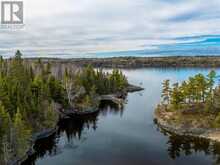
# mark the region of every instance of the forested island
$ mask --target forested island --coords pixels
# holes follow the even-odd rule
[[[114,68],[112,72],[105,72],[101,69],[94,69],[91,65],[81,68],[70,66],[72,67],[66,67],[66,65],[60,67],[49,62],[43,63],[40,59],[32,62],[22,59],[22,55],[20,51],[17,51],[14,58],[8,59],[4,59],[0,56],[0,142],[0,164],[15,163],[20,162],[26,158],[27,154],[31,154],[33,152],[32,147],[36,139],[49,135],[56,130],[56,125],[60,117],[70,114],[82,114],[85,112],[93,112],[97,109],[99,102],[103,97],[111,96],[114,99],[124,99],[128,91],[143,90],[135,86],[130,85],[125,77],[120,70]]]
[[[212,69],[206,77],[202,74],[198,74],[181,83],[175,83],[170,86],[170,80],[165,80],[163,83],[162,93],[161,97],[161,102],[156,109],[155,112],[156,123],[160,126],[167,131],[181,135],[188,135],[210,139],[216,141],[220,141],[220,85],[216,85],[216,79],[218,79],[215,71]]]

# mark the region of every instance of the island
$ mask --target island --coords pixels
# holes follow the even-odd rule
[[[33,146],[36,140],[48,137],[57,131],[57,124],[60,119],[70,117],[77,115],[83,116],[98,112],[100,108],[98,108],[100,101],[105,100],[111,101],[120,106],[124,103],[127,93],[142,90],[144,88],[129,84],[125,75],[118,69],[113,69],[110,71],[105,71],[101,68],[94,68],[90,65],[80,67],[73,65],[59,64],[52,62],[43,63],[40,59],[33,61],[23,60],[21,51],[17,51],[14,57],[9,59],[4,59],[0,56],[0,143],[0,164],[19,164],[24,161],[27,157],[35,152]]]
[[[192,77],[189,77],[189,79],[180,83],[174,83],[171,87],[170,80],[165,80],[162,85],[162,89],[161,102],[157,107],[155,111],[155,120],[158,125],[164,130],[171,133],[182,135],[204,138],[220,142],[220,85],[215,81],[218,79],[215,71],[211,70],[207,76],[200,73]]]

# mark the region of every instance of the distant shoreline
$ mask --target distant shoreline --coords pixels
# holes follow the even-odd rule
[[[30,61],[35,61],[39,59],[43,62],[47,63],[48,61],[57,63],[68,64],[73,64],[77,66],[84,66],[89,64],[93,66],[93,67],[114,68],[127,68],[125,69],[134,68],[139,68],[160,67],[176,67],[174,68],[183,67],[212,67],[217,68],[215,67],[220,67],[220,56],[170,56],[166,57],[123,57],[101,58],[73,58],[69,59],[49,58],[25,58],[25,60]]]

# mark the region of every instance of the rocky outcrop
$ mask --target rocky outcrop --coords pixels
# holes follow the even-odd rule
[[[15,158],[7,163],[9,165],[19,165],[23,162],[30,156],[34,154],[35,152],[34,148],[33,148],[36,141],[42,139],[47,138],[54,134],[54,132],[55,134],[57,130],[57,126],[56,126],[53,128],[47,129],[43,130],[40,132],[33,134],[31,140],[30,138],[31,145],[30,147],[23,156],[19,158]]]
[[[62,117],[63,118],[67,118],[77,116],[84,116],[94,114],[99,112],[99,108],[95,106],[93,107],[89,107],[86,109],[82,110],[78,110],[78,109],[73,107],[71,108],[63,109],[61,108],[59,112]],[[123,99],[121,95],[112,94],[108,94],[110,95],[104,95],[98,96],[96,100],[100,103],[102,101],[110,101],[114,103],[120,107],[118,108],[122,107],[122,105],[124,102],[124,98]],[[124,97],[124,93],[123,96]]]
[[[94,114],[99,112],[99,109],[96,107],[89,107],[88,109],[84,109],[83,111],[73,108],[61,109],[60,111],[61,116],[62,114],[62,118],[70,118],[76,116],[82,116]]]
[[[135,92],[144,90],[144,88],[137,86],[129,84],[126,90],[128,92]]]
[[[57,130],[57,126],[53,126],[55,127],[50,129],[45,129],[40,132],[33,134],[31,140],[31,145],[30,149],[26,152],[22,158],[16,158],[12,161],[7,163],[10,165],[19,165],[31,155],[34,154],[35,151],[34,151],[33,147],[36,141],[40,139],[46,138],[54,134]],[[74,108],[69,108],[65,109],[61,107],[63,106],[57,103],[55,105],[55,111],[59,113],[60,119],[68,118],[76,116],[84,116],[98,113],[99,111],[98,107],[94,106],[95,107],[89,107],[89,108],[82,111],[80,111]],[[143,88],[134,85],[130,85],[129,83],[128,87],[125,92],[109,95],[103,95],[99,96],[97,100],[99,101],[106,100],[111,101],[119,105],[120,105],[124,103],[123,98],[124,100],[124,95],[128,92],[133,92],[143,90]]]
[[[137,86],[129,84],[125,90],[124,91],[113,94],[103,95],[98,96],[95,100],[97,100],[97,105],[102,101],[110,101],[114,103],[119,106],[120,109],[124,103],[124,101],[126,97],[127,93],[132,92],[134,92],[144,90],[144,88]],[[97,106],[92,106],[94,107],[88,107],[87,109],[81,110],[77,109],[77,107],[72,107],[65,109],[64,110],[61,106],[59,110],[59,111],[61,118],[67,118],[75,116],[81,116],[93,114],[97,113],[99,110]]]
[[[218,128],[209,128],[193,127],[185,125],[178,124],[178,125],[173,123],[168,120],[167,121],[168,117],[166,117],[166,115],[168,116],[173,114],[174,113],[165,112],[165,110],[162,114],[157,112],[159,111],[157,109],[155,112],[155,121],[158,126],[164,130],[168,132],[173,133],[179,135],[196,137],[203,138],[214,141],[219,142],[220,142],[220,129]]]

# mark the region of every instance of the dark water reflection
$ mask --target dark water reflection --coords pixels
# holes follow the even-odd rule
[[[123,114],[123,107],[119,108],[116,104],[106,101],[102,101],[99,107],[100,111],[99,113],[82,117],[76,117],[59,121],[58,126],[59,127],[58,132],[54,134],[48,138],[39,140],[35,143],[34,149],[36,152],[34,155],[29,157],[22,165],[35,165],[35,161],[40,158],[43,158],[48,156],[50,157],[58,155],[62,153],[62,149],[58,146],[58,141],[61,135],[65,134],[66,137],[68,142],[65,144],[64,148],[70,148],[75,149],[79,147],[77,144],[74,144],[74,141],[79,141],[83,142],[88,138],[82,134],[84,129],[91,130],[95,131],[97,128],[98,115],[107,116],[109,113],[122,116]]]
[[[182,156],[188,156],[196,154],[202,153],[206,156],[211,156],[214,164],[220,164],[220,143],[218,143],[212,142],[203,138],[199,138],[188,136],[181,136],[168,132],[164,130],[158,126],[158,129],[163,135],[168,137],[167,146],[167,152],[170,158],[174,160],[177,159]],[[157,124],[156,121],[155,124]]]
[[[145,87],[144,91],[129,94],[127,98],[127,102],[121,110],[116,106],[107,102],[103,102],[100,106],[101,111],[97,114],[81,118],[68,119],[60,121],[58,133],[47,139],[38,141],[35,146],[36,154],[28,159],[24,164],[51,165],[70,165],[74,164],[81,165],[119,165],[124,164],[128,165],[139,164],[185,164],[220,164],[220,143],[215,143],[202,139],[176,135],[166,132],[157,126],[153,119],[153,113],[156,106],[160,99],[161,83],[164,79],[171,78],[171,82],[184,80],[188,76],[193,75],[199,72],[206,74],[209,69],[182,69],[178,70],[170,69],[165,70],[159,69],[142,69],[138,70],[125,70],[124,72],[128,77],[130,82]]]

